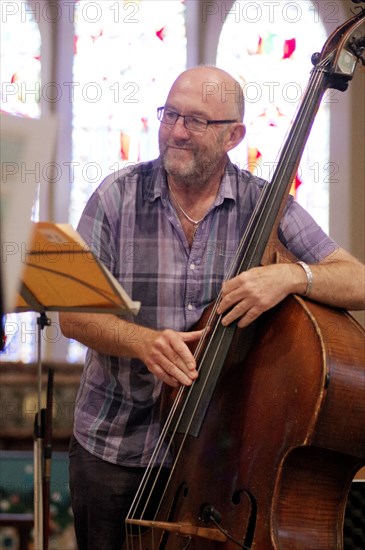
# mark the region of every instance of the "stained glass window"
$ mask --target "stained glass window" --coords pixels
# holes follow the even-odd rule
[[[15,0],[11,2],[3,2],[2,8],[1,35],[1,110],[14,115],[35,118],[39,118],[41,113],[40,99],[41,91],[41,38],[39,28],[30,5],[23,0]],[[11,361],[32,362],[36,361],[36,317],[34,313],[8,314],[5,320],[6,346],[1,356],[1,360]],[[35,208],[33,219],[37,219],[39,209]]]
[[[32,10],[25,0],[15,0],[11,2],[3,2],[2,10],[1,33],[1,110],[17,115],[21,115],[34,118],[40,116],[40,96],[41,92],[40,79],[41,64],[40,59],[40,49],[41,41],[40,32]]]
[[[288,130],[310,75],[312,54],[321,50],[327,36],[313,2],[266,2],[262,3],[239,0],[235,2],[227,16],[221,32],[217,54],[217,65],[232,73],[243,86],[246,99],[245,121],[247,129],[247,136],[244,141],[231,155],[234,161],[265,179],[271,178],[280,147]],[[336,179],[336,165],[329,163],[329,109],[331,98],[330,94],[324,100],[315,121],[291,191],[298,201],[309,211],[324,230],[328,232],[329,200],[328,184]]]
[[[71,201],[70,222],[76,225],[86,201],[96,187],[106,175],[121,168],[126,164],[154,158],[158,155],[156,109],[165,99],[171,82],[186,66],[185,5],[181,0],[124,0],[119,2],[111,1],[96,2],[81,1],[76,3],[75,24],[73,79],[73,184]]]

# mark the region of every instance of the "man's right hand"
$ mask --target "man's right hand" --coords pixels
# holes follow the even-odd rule
[[[203,330],[188,332],[176,332],[169,329],[161,331],[148,331],[144,340],[140,357],[152,374],[165,383],[173,387],[177,387],[180,385],[190,386],[197,377],[196,362],[194,357],[187,344],[198,341],[203,335]]]

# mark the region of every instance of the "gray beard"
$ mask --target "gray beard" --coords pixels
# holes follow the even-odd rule
[[[174,161],[170,161],[163,155],[161,155],[163,165],[168,175],[174,178],[176,182],[185,186],[185,187],[198,189],[204,186],[205,184],[217,170],[218,166],[216,163],[207,163],[202,165],[196,161],[186,164],[182,167],[176,168],[174,165]]]

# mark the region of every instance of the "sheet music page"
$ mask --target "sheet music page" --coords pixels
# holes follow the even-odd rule
[[[22,280],[24,285],[16,305],[17,310],[39,310],[44,309],[48,311],[90,311],[107,312],[124,315],[130,313],[137,315],[141,305],[139,301],[132,300],[117,280],[95,255],[74,228],[68,224],[57,224],[49,222],[39,222],[33,224],[32,236],[25,257],[26,268],[23,272]]]

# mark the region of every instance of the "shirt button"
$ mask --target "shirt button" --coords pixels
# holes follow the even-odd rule
[[[193,306],[190,302],[187,307],[187,308],[189,311],[193,310]]]
[[[193,270],[194,270],[196,266],[195,265],[193,262],[191,265],[190,263],[190,269]]]

